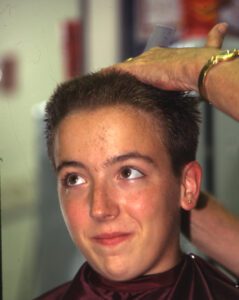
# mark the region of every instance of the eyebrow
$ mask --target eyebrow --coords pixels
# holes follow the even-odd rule
[[[140,159],[145,161],[153,165],[156,165],[155,161],[149,156],[142,154],[138,152],[130,152],[122,155],[114,156],[106,160],[103,164],[104,168],[105,167],[121,162],[131,159]],[[86,167],[82,162],[78,161],[72,161],[74,160],[69,161],[65,160],[67,161],[63,161],[57,166],[56,171],[58,174],[63,168],[68,167],[73,167],[82,168],[86,169]]]
[[[138,152],[130,152],[125,154],[117,156],[114,156],[106,160],[106,163],[105,161],[104,166],[112,165],[119,162],[125,161],[131,159],[140,159],[145,161],[151,164],[155,165],[155,163],[153,159],[150,156],[144,155]]]
[[[68,167],[86,168],[84,164],[78,161],[63,161],[57,166],[56,171],[58,174],[63,168]]]

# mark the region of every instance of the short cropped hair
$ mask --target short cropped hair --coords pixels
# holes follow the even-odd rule
[[[87,109],[92,110],[103,107],[122,105],[130,106],[136,109],[149,113],[157,121],[162,134],[161,138],[170,156],[173,170],[176,176],[180,175],[183,166],[189,162],[195,160],[198,141],[200,116],[198,109],[198,100],[193,97],[190,97],[187,93],[161,90],[147,84],[141,82],[133,76],[129,74],[113,70],[107,73],[97,72],[73,79],[58,86],[46,106],[45,123],[45,129],[46,139],[49,157],[52,161],[54,166],[54,139],[57,128],[60,122],[68,115],[73,112]]]

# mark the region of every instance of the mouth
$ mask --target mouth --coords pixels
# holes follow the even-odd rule
[[[132,234],[130,233],[119,232],[115,232],[113,233],[106,233],[98,235],[93,237],[93,240],[97,243],[104,246],[115,246],[124,242],[130,238]]]

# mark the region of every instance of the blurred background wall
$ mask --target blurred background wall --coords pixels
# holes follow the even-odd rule
[[[213,11],[213,20],[227,20],[230,24],[231,33],[224,46],[229,48],[238,47],[239,7],[236,1],[226,1],[144,0],[50,0],[1,0],[0,7],[0,156],[2,198],[3,300],[28,300],[57,285],[71,278],[83,260],[72,244],[62,221],[55,191],[55,178],[45,152],[42,123],[44,102],[48,99],[57,84],[75,74],[94,71],[123,59],[141,52],[154,25],[158,23],[176,26],[175,44],[187,46],[192,45],[202,45],[208,27],[203,27],[204,22],[191,25],[192,15],[188,20],[190,26],[186,28],[184,10],[194,11],[190,4],[194,3],[202,17]],[[239,144],[238,133],[239,125],[221,113],[213,110],[209,121],[203,107],[204,119],[198,156],[207,174],[208,167],[206,156],[210,153],[211,165],[210,174],[212,182],[209,186],[225,205],[234,212],[239,213],[238,199],[239,195]],[[211,135],[211,144],[205,136],[209,130]],[[204,180],[204,187],[208,187],[207,175]],[[73,66],[69,57],[74,56]],[[71,34],[78,36],[68,39]],[[196,29],[190,32],[187,28]],[[76,61],[79,65],[75,70]]]
[[[79,10],[77,1],[47,1],[25,0],[21,1],[13,0],[2,0],[0,4],[0,29],[1,33],[0,54],[1,62],[7,58],[16,62],[16,82],[12,90],[0,88],[0,156],[3,160],[1,171],[2,186],[3,260],[3,299],[32,299],[33,292],[37,287],[36,277],[38,270],[32,270],[36,259],[35,254],[39,232],[38,203],[38,153],[40,145],[36,138],[36,125],[32,113],[33,105],[47,99],[57,83],[63,80],[62,53],[60,24],[66,19],[79,17]]]

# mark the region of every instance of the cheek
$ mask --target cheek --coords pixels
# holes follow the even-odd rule
[[[69,199],[69,197],[64,198],[60,197],[60,206],[63,217],[67,227],[72,237],[77,233],[79,234],[79,231],[84,229],[85,225],[87,221],[87,211],[86,207],[84,207],[80,201],[76,200]]]
[[[125,201],[124,205],[127,212],[132,218],[137,219],[139,223],[140,222],[144,220],[152,218],[152,216],[158,213],[158,211],[161,211],[161,205],[160,200],[155,190],[155,189],[146,188],[136,191],[132,191],[128,192],[125,196]]]
[[[159,183],[151,186],[140,189],[141,190],[129,191],[125,196],[125,206],[129,215],[138,220],[138,222],[145,221],[149,221],[149,223],[155,222],[159,223],[168,222],[175,216],[177,215],[180,207],[179,200],[179,189],[178,185],[173,186],[173,185],[164,182],[164,184]]]

